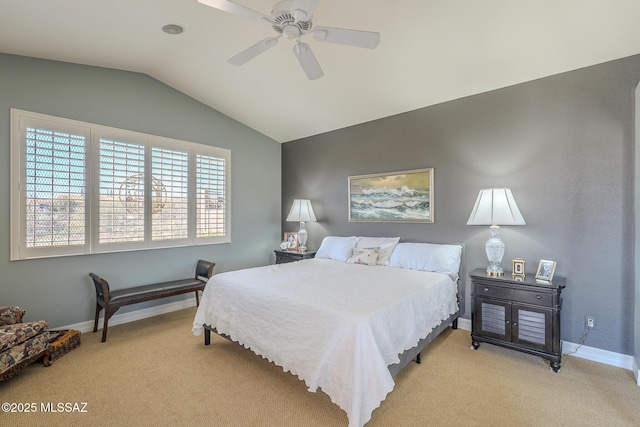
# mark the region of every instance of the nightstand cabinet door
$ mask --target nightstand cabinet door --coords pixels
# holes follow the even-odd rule
[[[495,300],[478,297],[476,300],[476,314],[474,317],[474,326],[473,330],[482,335],[482,336],[491,337],[502,340],[511,341],[511,302]]]
[[[553,315],[554,311],[552,309],[514,304],[512,308],[512,342],[517,345],[525,346],[549,352],[558,352],[554,345],[553,324],[554,324]]]

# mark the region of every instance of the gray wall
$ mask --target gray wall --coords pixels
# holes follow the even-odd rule
[[[467,271],[487,265],[483,244],[489,237],[488,227],[466,226],[467,219],[480,188],[510,187],[528,225],[502,228],[502,237],[506,244],[505,268],[515,256],[525,259],[527,272],[533,274],[541,258],[558,261],[556,275],[567,277],[562,314],[562,339],[578,343],[584,329],[585,315],[597,316],[598,329],[589,334],[586,345],[624,354],[633,354],[634,280],[633,260],[634,246],[634,121],[635,89],[640,78],[640,55],[473,96],[284,144],[282,152],[283,183],[282,209],[285,214],[294,198],[310,198],[319,221],[308,225],[310,248],[317,248],[325,235],[399,236],[406,241],[461,242],[467,245]],[[435,224],[348,223],[347,179],[350,175],[397,171],[434,166]],[[283,230],[296,231],[298,225],[282,221]],[[470,306],[466,304],[464,317],[470,317]]]
[[[25,319],[47,319],[52,326],[62,326],[93,319],[95,292],[87,273],[94,272],[103,275],[114,288],[192,276],[197,258],[209,259],[217,263],[216,272],[266,264],[272,261],[274,243],[280,240],[281,196],[281,145],[183,94],[143,74],[0,54],[0,199],[5,201],[0,213],[0,305],[21,305],[27,312]],[[10,107],[114,127],[227,148],[232,150],[231,202],[232,243],[226,244],[9,262],[9,193]],[[123,308],[121,312],[142,308],[154,303]],[[186,297],[179,296],[156,303],[174,302]]]

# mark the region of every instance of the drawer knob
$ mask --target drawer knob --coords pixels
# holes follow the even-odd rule
[[[484,290],[486,292],[490,291],[488,290],[490,289],[485,287]]]
[[[542,297],[540,295],[536,295],[536,299],[540,300]]]

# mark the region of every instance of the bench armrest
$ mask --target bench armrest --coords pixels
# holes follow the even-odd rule
[[[213,271],[215,266],[215,263],[204,260],[198,260],[196,267],[195,275],[195,279],[199,279],[203,278],[208,279],[213,275]]]

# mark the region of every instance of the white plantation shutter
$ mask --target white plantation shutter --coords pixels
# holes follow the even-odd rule
[[[144,241],[145,221],[145,147],[139,144],[99,138],[99,166],[98,239],[100,244]]]
[[[112,128],[13,109],[11,113],[11,259],[21,259],[166,247],[230,242],[230,150]]]
[[[196,237],[200,238],[211,237],[219,237],[227,235],[227,181],[227,162],[225,158],[198,154],[196,156],[196,204],[197,208],[196,231]]]
[[[78,245],[85,245],[85,187],[86,136],[38,127],[26,127],[25,132],[24,183],[25,241],[26,248]]]
[[[188,238],[188,152],[154,147],[152,151],[152,204],[152,240],[183,239]]]

